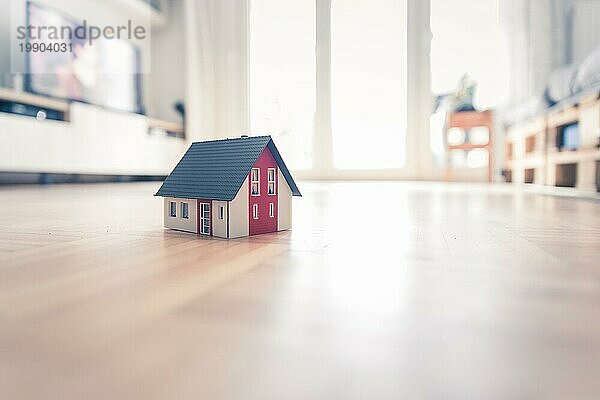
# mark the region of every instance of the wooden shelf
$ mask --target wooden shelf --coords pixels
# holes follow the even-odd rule
[[[12,89],[4,88],[0,88],[0,101],[7,101],[26,105],[30,105],[63,113],[65,122],[70,120],[71,102],[47,97],[25,92],[16,91]],[[159,129],[179,137],[184,137],[184,127],[182,123],[169,121],[148,117],[148,129]]]
[[[488,157],[488,162],[487,169],[489,182],[493,182],[493,130],[494,126],[493,121],[493,113],[490,109],[485,111],[470,111],[449,113],[447,117],[447,121],[446,125],[447,129],[444,133],[444,141],[447,153],[458,150],[467,151],[478,149],[487,151]],[[452,128],[457,128],[465,131],[479,127],[488,129],[488,142],[479,144],[470,143],[454,144],[448,144],[447,138],[448,130]],[[447,161],[445,176],[446,180],[452,180],[452,170],[457,168],[450,164],[449,159]]]
[[[184,133],[184,128],[183,124],[176,122],[167,121],[148,117],[148,125],[150,129],[160,129],[168,132],[179,133]]]
[[[70,107],[70,103],[67,101],[60,100],[38,95],[26,92],[16,91],[12,89],[0,87],[0,100],[12,102],[26,105],[30,105],[63,113],[65,121],[69,121]]]
[[[449,150],[463,150],[482,149],[486,149],[489,147],[489,143],[485,143],[487,144],[466,144],[452,145],[448,145],[447,148]]]
[[[453,170],[458,168],[453,167],[450,161],[450,152],[458,150],[466,151],[477,150],[486,150],[488,157],[488,163],[487,167],[488,177],[488,182],[492,182],[494,178],[494,161],[493,140],[494,132],[493,113],[490,109],[485,111],[466,111],[451,113],[448,114],[446,122],[446,129],[444,132],[444,142],[448,156],[446,163],[446,171],[445,176],[446,180],[453,180]],[[486,128],[488,132],[488,143],[473,143],[449,144],[447,135],[450,128],[457,128],[466,131],[476,128]],[[478,168],[468,168],[474,170]]]
[[[527,155],[522,161],[522,164],[525,168],[540,167],[544,165],[545,163],[545,157],[543,153],[541,152],[538,152]]]
[[[577,106],[570,106],[564,109],[554,110],[549,113],[547,119],[547,124],[548,128],[555,128],[577,122],[579,118],[579,110]]]
[[[493,114],[491,110],[487,110],[485,111],[471,111],[457,112],[449,114],[448,121],[448,127],[450,128],[455,127],[464,129],[468,129],[482,126],[487,127],[492,119]]]
[[[506,141],[507,150],[506,169],[511,181],[515,183],[527,183],[531,182],[548,186],[566,186],[580,193],[597,191],[597,176],[600,172],[600,150],[597,146],[600,133],[600,91],[581,98],[578,102],[560,106],[556,106],[537,118],[511,126],[508,131]],[[556,148],[557,138],[563,128],[572,124],[577,124],[580,148],[575,150],[566,150],[560,151]]]
[[[582,149],[566,151],[558,151],[554,150],[547,153],[547,158],[549,163],[575,163],[583,161],[600,160],[600,149],[596,148],[589,148],[587,149]]]
[[[544,183],[546,172],[545,150],[546,140],[546,119],[541,117],[537,117],[524,121],[520,125],[512,126],[507,133],[507,149],[505,162],[507,167],[510,171],[504,175],[507,180],[514,183]]]

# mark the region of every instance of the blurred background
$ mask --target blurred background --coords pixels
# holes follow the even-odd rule
[[[397,179],[529,183],[549,188],[572,187],[578,193],[596,194],[599,185],[600,89],[600,0],[283,0],[35,0],[1,0],[0,27],[0,183],[26,183],[159,180],[169,173],[191,142],[207,139],[270,133],[295,176],[302,179]],[[149,33],[146,41],[113,40],[90,52],[73,40],[76,51],[58,54],[11,51],[15,26],[31,23],[79,26],[84,22],[105,26],[126,19],[149,21]]]

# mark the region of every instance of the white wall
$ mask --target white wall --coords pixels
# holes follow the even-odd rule
[[[278,231],[286,230],[291,229],[292,225],[292,192],[285,179],[280,170],[278,170],[278,216]]]
[[[572,27],[573,29],[571,41],[572,45],[572,60],[575,62],[581,61],[584,57],[597,47],[600,46],[600,15],[600,2],[596,0],[574,0],[573,5],[573,20]]]
[[[184,231],[188,232],[197,233],[197,201],[194,199],[164,198],[163,217],[164,215],[164,225],[166,228]],[[185,219],[181,217],[181,205],[182,201],[188,203],[189,211],[189,218]],[[169,202],[176,202],[177,206],[177,217],[171,217],[170,215]]]
[[[249,205],[248,200],[248,178],[246,178],[240,189],[234,199],[230,202],[229,207],[230,208],[229,217],[230,226],[229,233],[229,237],[232,238],[247,236],[249,235],[249,218],[248,209]]]
[[[227,238],[227,232],[228,216],[227,210],[228,202],[224,201],[212,201],[212,214],[213,232],[213,236],[224,238]],[[220,208],[223,207],[223,220],[220,219]]]
[[[510,43],[510,73],[511,77],[510,90],[511,94],[509,103],[513,105],[523,102],[533,95],[538,95],[543,90],[551,73],[558,67],[580,61],[595,48],[600,45],[600,2],[596,0],[504,0],[500,3],[505,28]]]

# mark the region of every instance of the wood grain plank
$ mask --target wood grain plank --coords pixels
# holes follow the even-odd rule
[[[303,183],[303,198],[294,200],[294,230],[234,240],[215,239],[162,229],[162,201],[152,196],[156,183],[0,188],[2,204],[20,203],[27,214],[0,207],[0,398],[36,399],[177,398],[243,399],[372,398],[595,398],[600,389],[596,374],[600,366],[600,263],[600,203],[515,191],[509,186],[387,182]],[[386,212],[379,206],[367,207],[364,218],[358,218],[356,196],[385,199]]]

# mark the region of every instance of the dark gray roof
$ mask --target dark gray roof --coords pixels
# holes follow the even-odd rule
[[[267,146],[270,150],[289,186],[294,196],[301,196],[299,191],[291,175],[273,142],[270,136],[255,136],[199,142],[193,143],[168,177],[167,177],[155,196],[203,199],[224,200],[229,201],[234,198],[258,158]]]

